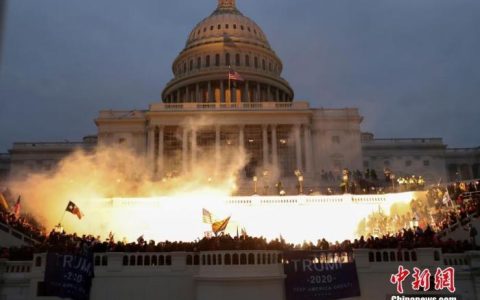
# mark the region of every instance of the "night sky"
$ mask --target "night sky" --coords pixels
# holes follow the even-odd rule
[[[275,51],[284,63],[283,77],[291,83],[297,100],[308,100],[312,106],[333,108],[358,107],[364,117],[363,130],[375,133],[376,137],[442,137],[450,147],[471,147],[480,145],[480,1],[476,0],[261,0],[237,0],[238,8],[262,27]],[[76,141],[87,135],[97,133],[93,120],[101,109],[127,110],[147,109],[149,103],[160,101],[160,92],[172,76],[171,64],[184,45],[190,30],[216,8],[216,0],[180,0],[174,1],[144,0],[9,0],[7,7],[0,75],[0,152],[6,152],[15,141]]]

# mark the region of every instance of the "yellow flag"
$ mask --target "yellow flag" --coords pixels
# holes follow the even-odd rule
[[[216,222],[212,224],[212,230],[214,233],[215,234],[225,231],[228,225],[230,218],[229,216],[227,219]]]
[[[8,211],[9,210],[9,206],[5,198],[1,192],[0,195],[0,208],[1,206],[4,210]]]

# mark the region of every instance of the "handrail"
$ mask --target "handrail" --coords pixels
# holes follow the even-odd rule
[[[39,244],[40,242],[35,239],[31,237],[30,237],[24,233],[15,229],[11,226],[1,221],[0,222],[0,230],[5,232],[11,235],[16,238],[21,240],[29,244]]]

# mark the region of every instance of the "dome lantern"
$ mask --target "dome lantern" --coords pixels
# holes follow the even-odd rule
[[[218,0],[218,9],[232,9],[236,8],[235,1],[236,0]]]

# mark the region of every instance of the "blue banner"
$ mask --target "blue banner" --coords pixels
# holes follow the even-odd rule
[[[93,267],[93,254],[89,253],[84,255],[71,255],[67,254],[47,253],[47,263],[45,273],[44,283],[46,296],[54,296],[62,298],[70,298],[74,300],[88,300],[90,295],[90,290],[92,279],[94,275]]]
[[[360,291],[356,266],[354,262],[343,263],[335,262],[328,262],[328,259],[322,259],[322,253],[305,251],[293,251],[284,253],[284,261],[285,259],[284,269],[286,276],[285,284],[287,300],[320,300],[348,298],[360,296]]]

